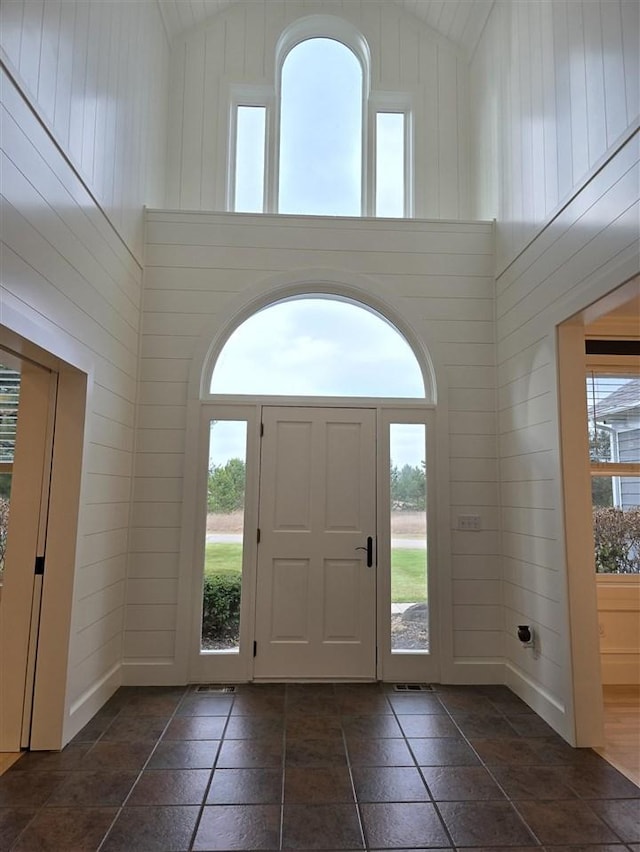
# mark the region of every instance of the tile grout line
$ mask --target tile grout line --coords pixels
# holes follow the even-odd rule
[[[340,711],[340,724],[341,732],[347,765],[347,769],[349,776],[353,798],[356,810],[362,842],[362,847],[365,851],[368,847],[368,834],[365,830],[364,819],[362,814],[361,803],[358,796],[353,775],[353,768],[349,751],[347,738],[343,723],[343,715]],[[342,707],[340,704],[339,710],[341,711]]]
[[[398,714],[395,707],[391,701],[389,702],[410,754],[413,759],[418,772],[424,784],[438,818],[449,841],[452,850],[456,849],[453,838],[433,796],[433,794],[426,780],[413,750],[410,745],[409,738],[406,734],[398,716],[403,714]],[[446,714],[448,712],[436,694],[435,697]]]
[[[193,849],[202,820],[207,800],[222,748],[236,698],[235,693],[228,710],[222,732],[220,736],[213,760],[208,783],[206,784],[204,794],[202,799],[188,846],[189,852]],[[184,695],[180,703],[181,705],[184,700]],[[194,690],[191,694],[196,695]]]
[[[184,700],[186,694],[188,694],[188,687],[185,687],[181,697],[165,725],[138,774],[121,804],[118,808],[114,818],[105,833],[100,843],[97,848],[96,852],[101,852],[106,841],[115,824],[122,813],[134,789],[152,758],[162,738],[166,732],[171,722],[175,717],[179,708]],[[115,720],[123,715],[122,711],[127,705],[127,701],[98,738],[88,750],[86,757],[92,750],[95,745],[100,742]]]
[[[540,839],[526,821],[507,792],[491,770],[490,765],[486,763],[457,722],[455,718],[444,703],[443,708],[468,746],[477,758],[481,766],[490,776],[499,789],[503,794],[507,803],[511,806],[517,815],[520,821],[536,842],[538,846],[542,847],[543,845]],[[511,727],[507,715],[488,697],[489,702]],[[514,740],[521,736],[514,728]]]

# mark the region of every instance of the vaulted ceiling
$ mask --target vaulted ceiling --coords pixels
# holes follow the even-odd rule
[[[408,12],[415,15],[436,31],[464,49],[468,55],[472,55],[495,0],[390,0]],[[158,0],[163,16],[168,34],[170,38],[199,24],[239,0]],[[254,0],[254,2],[269,2],[269,0]]]

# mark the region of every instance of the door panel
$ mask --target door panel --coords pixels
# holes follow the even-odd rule
[[[323,560],[323,585],[324,589],[323,604],[324,623],[323,628],[323,640],[331,642],[358,642],[355,628],[360,622],[359,612],[361,560]]]
[[[15,751],[30,744],[37,645],[41,605],[42,577],[35,574],[36,557],[44,558],[47,532],[53,427],[57,375],[25,360],[21,369],[21,383],[16,436],[4,579],[0,611],[0,658],[4,663],[0,668],[0,750]]]
[[[375,461],[375,411],[363,410],[264,407],[261,474],[256,623],[257,654],[254,663],[255,678],[375,678],[376,566],[367,567],[366,538],[375,535],[376,504]]]
[[[285,421],[278,423],[274,461],[282,461],[283,468],[272,467],[273,483],[275,490],[275,502],[273,518],[273,530],[283,532],[296,530],[309,532],[311,528],[311,490],[313,478],[311,466],[312,458],[312,423],[289,423]]]

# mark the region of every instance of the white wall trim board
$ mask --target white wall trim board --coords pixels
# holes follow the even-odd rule
[[[69,742],[93,717],[123,683],[121,663],[116,663],[100,680],[95,683],[70,706],[65,722],[64,731],[64,743]]]
[[[505,663],[505,683],[514,693],[520,697],[557,732],[572,745],[576,745],[575,738],[571,721],[567,716],[565,707],[553,697],[550,693],[510,662]]]
[[[571,193],[549,214],[533,236],[512,255],[503,265],[496,269],[496,282],[500,280],[510,269],[531,247],[558,218],[575,200],[584,190],[607,166],[634,137],[640,133],[640,117],[621,135],[601,159],[595,164],[578,184],[572,188]]]
[[[106,222],[141,271],[143,270],[143,260],[135,254],[117,227],[108,215],[81,172],[65,149],[58,140],[48,120],[43,116],[36,103],[31,100],[24,90],[19,73],[0,45],[0,70],[4,71],[15,87],[26,106],[40,124],[59,154],[64,160],[104,218]]]
[[[188,681],[185,665],[173,660],[167,661],[141,662],[126,660],[121,664],[122,685],[145,686],[162,686],[185,685]]]
[[[505,659],[488,659],[472,660],[458,659],[442,663],[441,684],[460,685],[478,685],[505,684]]]

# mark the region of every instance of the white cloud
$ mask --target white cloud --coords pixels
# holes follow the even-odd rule
[[[215,367],[211,389],[213,393],[232,394],[327,396],[367,396],[419,398],[424,396],[424,385],[418,364],[412,351],[402,336],[385,321],[371,311],[343,301],[310,297],[278,303],[252,316],[233,333],[224,348]]]

